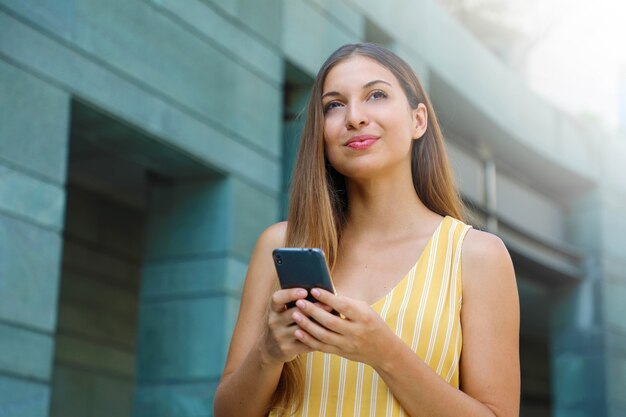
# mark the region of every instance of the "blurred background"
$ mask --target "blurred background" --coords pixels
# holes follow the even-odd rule
[[[249,257],[260,231],[285,217],[287,191],[305,105],[314,75],[327,56],[342,44],[368,40],[387,46],[411,63],[430,94],[442,126],[463,197],[471,211],[470,224],[503,237],[515,262],[521,304],[522,416],[626,416],[626,91],[626,7],[622,1],[499,0],[0,0],[0,417],[75,417],[98,416],[211,417],[213,394],[222,371]]]

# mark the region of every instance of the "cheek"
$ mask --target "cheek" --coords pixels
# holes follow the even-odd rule
[[[331,164],[331,165],[335,165],[334,164],[338,150],[336,145],[334,145],[334,142],[330,140],[325,136],[324,139],[324,149],[326,157]]]
[[[329,116],[325,119],[324,124],[324,134],[325,142],[330,142],[340,139],[341,131],[341,124],[338,117]]]
[[[331,123],[325,123],[324,130],[324,147],[326,155],[330,163],[334,166],[336,161],[337,161],[342,149],[342,144],[341,146],[343,130],[335,124]]]
[[[341,147],[338,143],[336,139],[329,138],[325,133],[324,140],[324,150],[326,158],[331,165],[336,169],[338,164],[341,159]]]

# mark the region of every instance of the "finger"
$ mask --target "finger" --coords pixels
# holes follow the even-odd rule
[[[298,308],[294,306],[294,307],[284,310],[279,313],[277,313],[278,317],[277,322],[278,323],[282,326],[288,327],[292,326],[296,324],[293,318],[293,313],[294,313],[300,310]]]
[[[295,311],[300,311],[298,307],[294,306],[295,307],[288,308],[284,305],[283,309],[278,312],[271,310],[269,314],[268,321],[269,324],[276,332],[278,328],[284,328],[287,332],[287,328],[288,329],[296,324],[292,316]]]
[[[284,323],[279,323],[278,320],[274,321],[274,325],[270,325],[268,336],[273,341],[278,345],[282,345],[286,344],[290,346],[294,344],[299,345],[300,343],[294,335],[294,331],[298,328],[292,317],[287,318],[287,319],[291,325],[284,325]],[[283,319],[281,315],[275,314],[275,319]],[[297,309],[293,308],[292,311]]]
[[[294,335],[294,346],[298,353],[298,354],[303,353],[308,353],[313,351],[314,349],[301,341]]]
[[[293,354],[297,355],[303,353],[307,353],[313,350],[312,348],[301,341],[293,334],[293,330],[289,337],[290,341],[286,349],[290,351]]]
[[[300,288],[291,288],[289,289],[285,289],[279,290],[273,293],[271,297],[270,304],[270,309],[275,312],[281,312],[285,310],[286,304],[294,301],[298,299],[305,298],[307,295],[307,290]]]
[[[331,306],[335,310],[347,318],[353,318],[354,314],[354,310],[352,307],[352,300],[347,297],[340,296],[319,288],[315,288],[310,291],[313,297],[322,303]]]
[[[291,332],[285,333],[281,336],[275,335],[274,345],[272,351],[277,359],[284,361],[291,361],[301,354],[313,351],[311,347],[303,343],[295,337],[294,330],[289,331]]]
[[[320,326],[331,331],[335,334],[346,334],[348,330],[347,328],[348,324],[345,320],[340,318],[324,309],[319,307],[319,303],[312,303],[305,300],[298,300],[296,303],[297,308],[303,312],[307,316],[311,318]],[[301,323],[295,320],[298,325],[302,327]],[[312,333],[313,336],[317,337],[318,333]],[[326,343],[332,343],[329,339]],[[295,312],[294,315],[298,313],[299,312]],[[291,316],[295,319],[295,316]]]
[[[296,312],[294,315],[294,319],[299,328],[305,331],[319,341],[325,344],[332,345],[338,345],[340,341],[339,340],[339,335],[331,331],[316,323],[304,315]]]
[[[320,308],[328,312],[332,312],[333,310],[333,308],[332,307],[322,303],[317,302],[319,303],[315,303],[313,304]]]
[[[267,325],[271,331],[277,338],[284,337],[289,334],[293,333],[293,329],[290,328],[296,324],[291,315],[298,309],[294,307],[294,308],[287,310],[282,311],[279,313],[272,311],[269,312]]]
[[[319,351],[329,353],[338,353],[338,349],[333,346],[328,345],[323,343],[312,336],[303,330],[301,329],[297,329],[294,334],[298,341],[307,346],[313,351]]]

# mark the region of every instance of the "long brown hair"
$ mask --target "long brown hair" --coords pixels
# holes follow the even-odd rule
[[[417,195],[427,208],[443,216],[447,215],[464,220],[464,209],[451,170],[444,144],[443,135],[431,103],[415,73],[405,61],[384,47],[369,43],[343,45],[331,55],[321,67],[314,81],[307,108],[306,119],[292,179],[286,238],[286,245],[290,247],[319,247],[325,252],[331,271],[337,259],[337,250],[347,209],[347,199],[344,177],[332,167],[325,156],[323,132],[324,126],[324,115],[321,98],[325,79],[330,70],[339,63],[353,56],[363,56],[373,59],[393,73],[407,96],[411,108],[416,109],[421,102],[426,106],[428,117],[427,129],[421,139],[412,141],[411,164],[413,183]],[[281,417],[293,403],[300,407],[302,400],[301,395],[304,385],[295,360],[285,364],[271,405]]]

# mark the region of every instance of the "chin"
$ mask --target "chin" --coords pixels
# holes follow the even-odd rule
[[[355,163],[351,164],[337,167],[334,168],[346,178],[358,180],[365,180],[369,179],[374,178],[380,174],[383,168],[377,164],[367,163]]]

